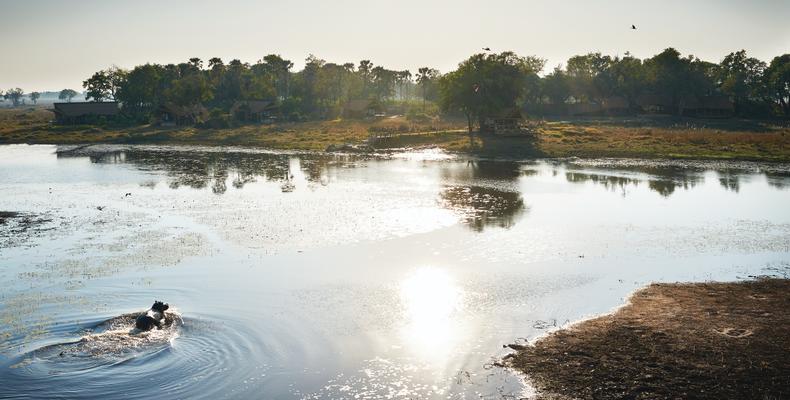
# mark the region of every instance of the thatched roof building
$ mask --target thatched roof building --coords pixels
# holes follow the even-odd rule
[[[159,106],[156,110],[154,114],[157,123],[162,126],[193,125],[205,121],[208,117],[208,110],[203,106],[199,104],[190,106],[181,106],[171,103],[166,103]]]
[[[54,103],[52,111],[55,113],[56,122],[61,123],[75,124],[78,123],[87,123],[94,119],[101,117],[115,117],[120,113],[119,102],[73,102],[71,103]]]
[[[276,101],[262,100],[246,100],[242,101],[236,101],[233,105],[230,110],[231,115],[236,119],[240,121],[253,122],[265,122],[271,120],[278,111],[278,107]]]
[[[524,119],[521,110],[515,107],[511,108],[505,109],[498,113],[483,117],[480,122],[480,132],[490,133],[498,135],[522,134],[522,130],[521,127]]]

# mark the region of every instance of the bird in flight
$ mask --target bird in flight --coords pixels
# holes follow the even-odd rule
[[[634,26],[633,23],[631,29],[634,30],[636,30],[635,24]]]
[[[484,47],[486,48],[484,48],[482,49],[486,51],[490,51],[492,50],[488,47]]]

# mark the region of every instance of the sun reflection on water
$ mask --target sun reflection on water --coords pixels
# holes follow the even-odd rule
[[[458,313],[463,307],[463,291],[447,271],[432,267],[424,267],[416,270],[404,279],[400,285],[400,296],[405,317],[405,321],[402,331],[402,339],[407,347],[422,358],[441,360],[459,338],[460,324],[456,317]]]

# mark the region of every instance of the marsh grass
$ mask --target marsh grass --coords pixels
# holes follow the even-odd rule
[[[455,152],[504,157],[610,157],[720,159],[774,161],[790,161],[790,128],[786,122],[766,122],[734,119],[718,120],[697,120],[662,117],[549,120],[534,124],[533,134],[520,137],[471,136],[465,133],[465,120],[432,118],[410,119],[401,116],[381,119],[316,121],[267,125],[248,125],[219,129],[188,127],[163,128],[151,125],[127,126],[104,125],[100,126],[60,126],[51,124],[52,113],[42,108],[0,109],[0,143],[28,143],[59,144],[82,143],[124,143],[137,144],[152,143],[250,146],[277,149],[323,151],[330,145],[366,143],[371,133],[394,136],[377,142],[375,148],[432,146]]]

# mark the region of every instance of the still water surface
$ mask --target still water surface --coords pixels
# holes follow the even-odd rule
[[[431,151],[393,154],[385,157],[280,153],[229,148],[92,146],[84,148],[12,145],[0,147],[0,211],[20,213],[0,223],[0,398],[150,398],[430,398],[473,399],[530,395],[522,378],[492,364],[507,352],[501,345],[532,339],[550,330],[617,307],[631,291],[651,281],[728,280],[763,274],[787,275],[790,258],[790,176],[786,165],[593,160],[520,162],[465,159]],[[130,334],[126,315],[149,307],[155,298],[171,303],[179,322],[166,330],[148,335]]]

